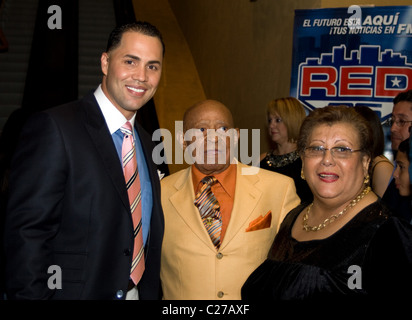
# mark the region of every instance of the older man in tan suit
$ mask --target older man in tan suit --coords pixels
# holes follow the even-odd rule
[[[193,157],[194,165],[169,176],[162,180],[162,204],[165,217],[165,229],[161,260],[161,279],[164,299],[241,299],[241,286],[253,270],[259,266],[265,259],[281,222],[286,214],[300,203],[293,180],[283,175],[261,169],[252,174],[245,174],[251,167],[244,165],[233,158],[231,147],[237,140],[238,130],[233,128],[233,119],[229,109],[218,101],[206,100],[195,105],[186,111],[183,121],[184,134],[181,138],[184,148]],[[234,133],[231,138],[228,132]],[[187,138],[189,132],[191,139]]]

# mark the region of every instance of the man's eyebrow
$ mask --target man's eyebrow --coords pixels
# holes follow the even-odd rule
[[[123,57],[125,58],[129,58],[134,60],[141,61],[141,58],[137,56],[129,54],[127,54]],[[148,61],[148,64],[159,64],[160,66],[161,62],[157,60],[151,60],[153,61]]]
[[[392,118],[403,120],[405,120],[409,119],[409,116],[405,114],[400,113],[400,114],[393,115]]]
[[[126,58],[130,58],[134,60],[139,60],[140,61],[141,60],[140,57],[128,54],[127,54],[123,57]]]

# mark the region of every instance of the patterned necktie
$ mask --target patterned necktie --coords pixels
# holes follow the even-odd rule
[[[211,186],[217,182],[216,178],[212,176],[207,176],[200,181],[204,184],[196,195],[194,203],[196,207],[198,207],[202,220],[206,228],[213,243],[218,250],[221,243],[220,239],[222,222],[220,208],[220,206],[211,189]]]
[[[138,173],[136,155],[133,136],[133,131],[131,123],[128,120],[120,129],[124,135],[122,147],[122,156],[123,170],[125,178],[133,224],[134,228],[134,244],[133,257],[130,276],[134,283],[137,284],[140,280],[144,271],[145,266],[144,259],[144,253],[142,229],[141,195],[141,188]]]

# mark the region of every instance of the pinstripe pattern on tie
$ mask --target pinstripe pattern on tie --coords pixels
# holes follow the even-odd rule
[[[133,135],[133,131],[131,123],[128,120],[120,129],[124,135],[122,147],[122,162],[128,196],[134,229],[134,244],[133,257],[130,276],[134,283],[137,284],[140,280],[144,271],[145,266],[144,259],[144,251],[142,231],[141,229],[142,225],[141,198],[141,188],[138,174],[135,148]]]
[[[221,243],[220,239],[222,222],[220,208],[220,206],[211,189],[211,186],[217,182],[217,179],[213,176],[207,176],[200,181],[204,184],[196,195],[194,203],[197,208],[199,209],[200,215],[213,244],[214,244],[217,249],[219,249]]]

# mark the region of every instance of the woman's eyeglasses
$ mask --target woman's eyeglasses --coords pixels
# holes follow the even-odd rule
[[[325,148],[322,146],[311,146],[313,147],[308,147],[304,149],[304,153],[305,157],[313,158],[320,157],[324,157],[325,154],[328,149],[331,153],[332,157],[336,158],[337,159],[347,159],[351,157],[354,152],[358,152],[363,150],[354,150],[348,147],[334,147],[329,149]]]

